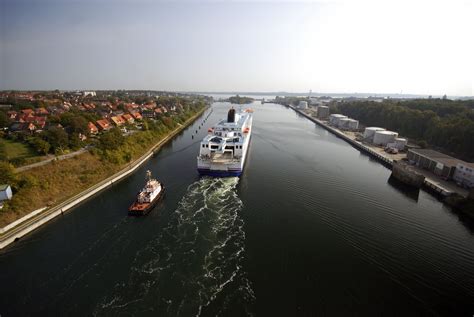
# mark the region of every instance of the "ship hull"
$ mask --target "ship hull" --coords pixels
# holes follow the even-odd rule
[[[201,176],[221,177],[237,177],[241,176],[242,172],[242,170],[226,170],[228,171],[220,170],[214,170],[202,168],[198,168],[198,171]]]

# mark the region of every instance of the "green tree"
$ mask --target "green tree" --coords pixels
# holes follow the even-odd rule
[[[35,138],[32,142],[32,144],[38,153],[46,155],[49,151],[51,149],[51,145],[46,141],[39,138]]]
[[[78,133],[87,134],[88,130],[88,120],[78,113],[72,112],[64,112],[60,117],[60,123],[65,127],[69,128],[69,130],[73,133]]]
[[[69,148],[76,150],[80,148],[82,144],[81,139],[80,141],[79,134],[77,133],[72,133],[69,138]]]
[[[17,178],[15,172],[14,166],[8,163],[9,162],[0,161],[0,184],[11,184],[15,182]]]
[[[7,127],[9,125],[9,121],[8,117],[5,112],[1,111],[0,112],[0,128]]]
[[[101,135],[99,141],[99,147],[103,150],[114,150],[120,147],[124,142],[124,138],[120,130],[116,127]]]
[[[7,161],[8,159],[8,157],[5,145],[3,142],[0,142],[0,161]]]
[[[66,132],[62,129],[60,128],[54,127],[47,131],[46,136],[47,140],[51,145],[56,153],[58,151],[60,152],[64,151],[67,147],[68,143],[68,136]]]

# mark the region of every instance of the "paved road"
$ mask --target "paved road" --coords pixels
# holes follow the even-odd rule
[[[84,148],[77,151],[63,155],[59,156],[55,156],[51,155],[50,158],[47,159],[40,162],[35,163],[17,168],[16,170],[17,172],[21,172],[29,169],[48,164],[54,160],[62,160],[70,158],[81,154],[87,151],[87,150],[88,149]]]

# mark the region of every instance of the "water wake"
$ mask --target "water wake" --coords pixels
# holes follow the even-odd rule
[[[235,190],[239,178],[204,178],[190,185],[187,192],[172,215],[166,228],[161,231],[160,235],[137,253],[128,281],[117,285],[111,294],[105,297],[96,308],[95,314],[137,313],[152,312],[168,315],[228,315],[230,308],[234,312],[235,307],[241,307],[242,313],[250,315],[255,297],[250,284],[242,267],[245,237],[241,215],[242,203]]]

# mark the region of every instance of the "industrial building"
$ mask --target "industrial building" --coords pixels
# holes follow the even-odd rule
[[[446,179],[450,179],[454,176],[458,163],[466,163],[460,160],[436,151],[429,149],[409,149],[407,156],[408,160],[415,165],[430,171],[437,175],[442,177]]]
[[[474,163],[462,162],[461,164],[461,162],[457,164],[455,172],[453,178],[457,183],[465,187],[470,188],[474,188]]]

